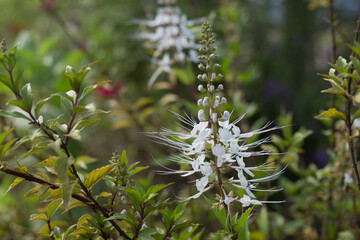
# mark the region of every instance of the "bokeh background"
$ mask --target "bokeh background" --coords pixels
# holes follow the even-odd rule
[[[299,132],[301,144],[296,145],[295,151],[290,160],[294,162],[287,173],[278,181],[286,188],[280,197],[288,200],[287,204],[265,207],[253,221],[254,239],[320,239],[324,229],[323,223],[330,210],[326,208],[322,179],[316,174],[330,162],[328,137],[323,134],[327,125],[313,118],[322,110],[330,107],[330,96],[319,92],[328,86],[317,73],[327,73],[332,59],[332,46],[330,34],[328,0],[178,0],[178,6],[189,19],[206,17],[213,25],[217,40],[228,99],[237,115],[249,112],[242,128],[251,129],[269,120],[290,124],[293,133]],[[198,70],[194,64],[178,67],[187,71],[189,78],[170,80],[168,74],[162,74],[157,81],[170,84],[156,85],[150,89],[145,86],[154,70],[150,62],[151,54],[145,47],[142,41],[134,39],[133,35],[143,30],[139,25],[133,23],[132,19],[150,19],[155,16],[157,5],[156,0],[109,0],[105,1],[85,0],[78,1],[62,0],[0,0],[0,38],[5,38],[9,47],[18,45],[17,67],[24,70],[23,81],[32,83],[36,99],[43,98],[55,91],[65,91],[69,88],[62,73],[68,64],[76,69],[95,60],[100,60],[86,80],[90,83],[109,79],[113,82],[87,99],[103,109],[112,111],[97,126],[87,130],[81,143],[73,142],[71,146],[76,155],[94,159],[89,166],[89,170],[105,163],[115,151],[126,150],[131,161],[152,166],[149,175],[156,183],[174,180],[181,182],[169,192],[174,196],[186,191],[186,180],[153,175],[152,171],[160,168],[161,157],[172,151],[149,141],[140,133],[148,131],[157,131],[159,126],[174,127],[175,118],[168,110],[196,115],[196,94],[192,89],[196,88]],[[5,197],[0,198],[0,239],[35,239],[40,224],[28,220],[31,213],[42,205],[33,198],[24,199],[23,195],[30,189],[30,184],[17,187]],[[334,0],[334,10],[336,14],[336,55],[349,56],[350,50],[345,43],[352,43],[360,6],[359,0]],[[332,220],[335,231],[346,237],[336,239],[354,239],[336,216]],[[12,94],[0,84],[0,109],[5,107]],[[4,193],[13,179],[0,173],[0,196]],[[18,124],[17,134],[23,135],[29,126]],[[12,122],[1,118],[0,125],[2,131]],[[56,105],[48,108],[48,114],[56,114]],[[194,210],[195,221],[201,221],[209,216],[197,216]],[[343,218],[349,214],[344,210]]]

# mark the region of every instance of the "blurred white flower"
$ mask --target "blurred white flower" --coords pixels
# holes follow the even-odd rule
[[[174,5],[177,0],[158,0],[159,8],[158,6],[156,17],[152,20],[143,20],[135,19],[133,22],[147,27],[147,32],[140,33],[135,35],[136,38],[147,41],[147,47],[153,52],[152,57],[152,61],[156,68],[155,72],[149,80],[148,87],[151,87],[160,74],[164,72],[169,73],[171,72],[171,66],[176,63],[184,63],[188,61],[198,62],[196,50],[199,45],[195,43],[196,37],[191,27],[201,23],[203,19],[195,20],[188,20],[185,14],[182,14],[180,8]]]

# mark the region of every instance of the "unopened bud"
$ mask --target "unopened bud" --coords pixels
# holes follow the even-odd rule
[[[212,119],[214,123],[217,122],[217,113],[213,113],[212,115]]]
[[[211,92],[213,92],[215,89],[214,85],[210,85],[209,90]]]
[[[221,103],[224,104],[226,104],[227,100],[225,97],[222,97],[221,99]]]
[[[218,90],[220,90],[220,91],[224,89],[223,85],[221,84],[218,85]]]
[[[219,102],[220,101],[216,100],[214,102],[215,107],[219,107]]]
[[[197,101],[197,105],[200,106],[202,105],[203,101],[204,100],[200,99]]]
[[[67,65],[65,69],[65,73],[72,73],[73,68],[69,65]]]
[[[197,65],[199,66],[198,67],[200,70],[204,70],[205,68],[205,66],[201,63]]]
[[[201,92],[205,89],[204,88],[203,85],[199,85],[198,87],[198,91]],[[199,76],[201,76],[200,74]]]
[[[199,121],[203,121],[204,119],[204,110],[202,109],[201,108],[198,112],[198,117]]]
[[[208,106],[208,97],[205,97],[202,103],[204,107]]]
[[[206,80],[207,79],[207,75],[204,73],[202,76],[202,80]]]
[[[229,120],[230,116],[230,113],[226,110],[225,109],[223,116],[225,121]]]

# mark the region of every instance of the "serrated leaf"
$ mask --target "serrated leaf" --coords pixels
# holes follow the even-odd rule
[[[325,119],[331,118],[336,119],[340,119],[345,121],[346,119],[345,114],[341,112],[334,108],[330,108],[332,109],[329,109],[316,116],[315,117],[315,118],[320,120]]]
[[[20,177],[15,178],[14,180],[5,192],[2,197],[6,195],[10,190],[23,181],[24,179]]]
[[[61,205],[63,201],[62,199],[56,199],[50,203],[47,207],[47,213],[49,218],[51,218],[53,215]]]
[[[84,183],[85,186],[89,189],[90,189],[95,185],[101,180],[118,165],[118,163],[114,163],[114,164],[107,165],[100,168],[96,169],[89,174]]]
[[[47,221],[48,219],[46,215],[42,213],[43,214],[33,214],[30,216],[30,220],[42,220]]]

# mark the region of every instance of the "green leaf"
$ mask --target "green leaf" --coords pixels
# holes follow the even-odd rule
[[[39,118],[39,114],[41,109],[44,105],[46,103],[54,97],[49,97],[38,101],[35,106],[35,117],[38,118]]]
[[[227,229],[225,230],[229,231],[229,228],[227,222],[227,217],[225,209],[223,207],[220,211],[219,207],[215,207],[214,209],[213,207],[213,213],[214,211],[215,215],[222,225],[224,229]]]
[[[340,119],[345,121],[346,119],[345,114],[341,112],[334,108],[330,108],[332,109],[329,109],[316,116],[315,117],[315,118],[320,120],[325,119],[331,118],[336,119]]]
[[[34,145],[27,153],[22,159],[24,159],[34,154],[42,151],[46,149],[47,149],[49,143],[47,142],[41,142],[41,143]]]
[[[13,188],[24,180],[23,178],[19,177],[17,177],[8,188],[4,194],[2,195],[4,196]]]
[[[66,157],[62,157],[58,159],[57,159],[54,164],[54,169],[58,176],[61,181],[66,182],[68,181],[68,167],[69,169],[68,159]]]
[[[172,183],[168,183],[170,184],[166,184],[152,185],[146,192],[144,202],[147,202],[148,201],[157,195],[158,195],[158,192],[170,185],[174,184]]]
[[[93,218],[94,217],[89,214],[85,214],[81,216],[78,221],[76,225],[78,230],[80,228],[85,224],[87,224],[89,220]]]
[[[35,196],[38,192],[42,185],[40,184],[38,185],[37,185],[34,187],[23,196],[26,198]]]
[[[61,205],[63,201],[62,199],[56,199],[50,203],[47,207],[47,214],[50,219],[53,215]]]
[[[139,173],[139,172],[148,168],[149,168],[149,166],[145,166],[143,167],[137,167],[134,169],[135,170],[129,171],[129,177],[131,177],[137,173]]]
[[[123,164],[127,165],[128,164],[128,160],[127,155],[125,150],[123,150],[123,151],[120,158],[120,163]]]
[[[101,180],[118,165],[118,163],[114,163],[114,164],[107,165],[100,168],[96,169],[90,173],[84,183],[85,186],[90,189],[95,185]]]
[[[46,215],[42,213],[43,214],[33,214],[30,216],[30,220],[36,220],[40,219],[41,220],[48,221],[48,219]]]
[[[116,219],[121,220],[125,220],[127,219],[125,215],[120,213],[116,213],[110,217],[105,219],[107,221]]]
[[[62,196],[63,202],[65,209],[65,211],[68,211],[71,205],[72,195],[74,188],[76,185],[78,181],[78,179],[74,180],[76,181],[70,182],[69,182],[62,184]]]
[[[1,134],[0,135],[0,146],[6,138],[15,128],[12,128],[7,131]]]
[[[0,82],[1,82],[5,85],[11,90],[14,92],[13,85],[9,76],[8,75],[0,74]]]
[[[8,102],[9,105],[13,105],[18,107],[26,112],[30,111],[30,108],[29,107],[24,100],[12,100]]]
[[[25,119],[29,121],[31,121],[30,118],[22,113],[15,111],[9,111],[2,109],[0,109],[0,116],[6,117],[21,118]]]
[[[242,229],[238,236],[238,240],[250,240],[250,234],[247,222],[246,222],[245,226]]]
[[[99,119],[86,119],[88,120],[83,120],[77,123],[75,128],[79,130],[81,130],[90,126],[96,124],[101,120]]]
[[[107,83],[111,82],[111,80],[106,80],[108,81],[101,81],[96,84],[88,86],[89,87],[84,88],[84,89],[80,95],[79,100],[80,101],[90,94],[92,91],[101,86]]]
[[[330,82],[332,87],[325,90],[320,91],[323,93],[326,93],[342,95],[346,95],[346,91],[344,87],[340,85],[335,81],[333,79],[325,78],[324,80],[328,81],[329,82]]]
[[[30,83],[28,83],[24,85],[20,93],[23,101],[24,101],[28,108],[27,107],[27,111],[31,110],[32,107],[33,95]]]
[[[16,138],[12,140],[6,144],[3,148],[1,152],[0,160],[1,162],[7,152],[11,150],[12,146],[18,139],[19,138]]]
[[[234,230],[235,232],[239,232],[243,227],[247,221],[248,220],[249,216],[254,208],[254,206],[250,208],[242,214],[238,222],[237,223],[235,227],[234,225]],[[247,226],[246,224],[245,229]]]

